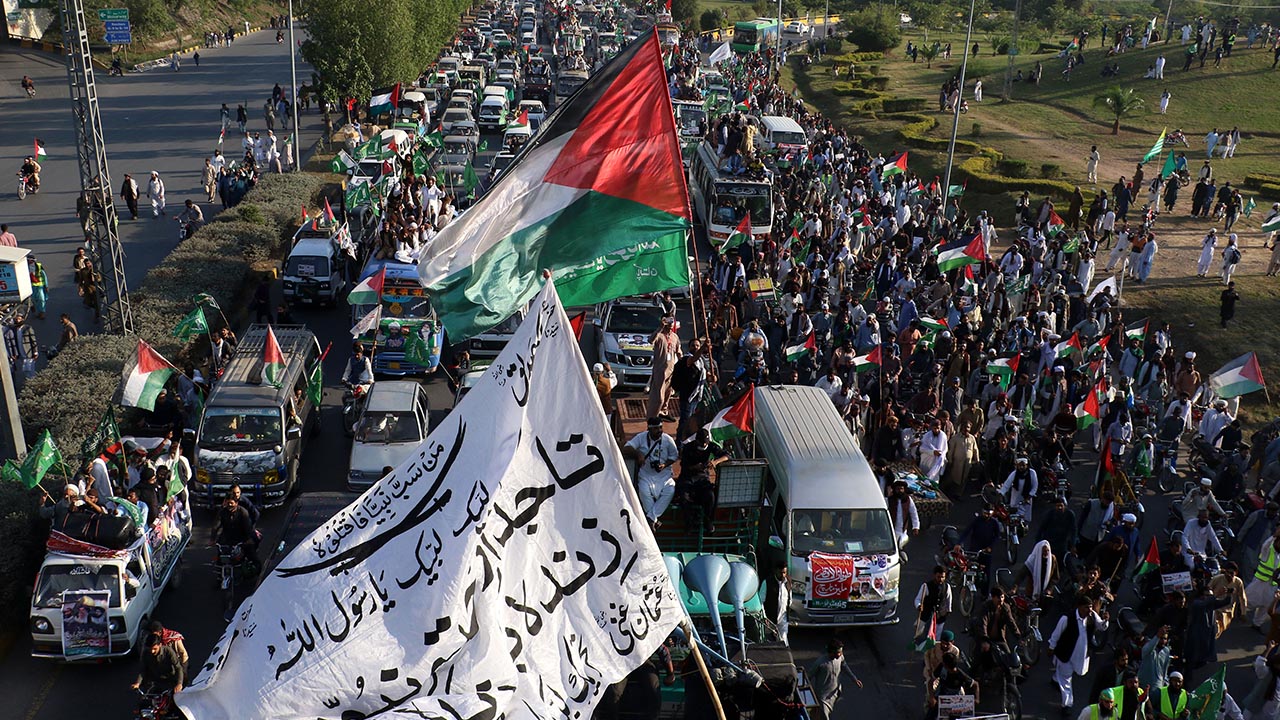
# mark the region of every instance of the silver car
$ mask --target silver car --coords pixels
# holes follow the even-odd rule
[[[382,478],[384,468],[397,466],[414,452],[428,433],[428,400],[421,386],[414,380],[383,380],[374,384],[355,427],[355,436],[351,451],[348,478],[348,489],[362,491]]]

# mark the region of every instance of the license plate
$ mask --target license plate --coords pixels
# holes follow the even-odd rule
[[[832,622],[839,624],[854,623],[858,621],[856,615],[848,613],[844,613],[842,614],[836,614],[832,616]]]
[[[388,362],[388,368],[394,370],[400,369],[401,365],[399,362]]]

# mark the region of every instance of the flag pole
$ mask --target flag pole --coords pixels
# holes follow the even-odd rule
[[[698,269],[697,273],[691,278],[691,282],[696,282],[697,286],[697,296],[699,308],[699,312],[694,313],[693,321],[695,337],[702,337],[698,332],[698,318],[700,314],[702,318],[704,334],[709,338],[708,317],[706,312],[705,297],[703,291],[703,285],[700,281],[701,277],[701,266],[700,255],[697,242],[690,243],[693,248],[695,265]]]
[[[690,639],[690,649],[699,673],[707,688],[717,720],[726,720],[725,712],[717,691],[711,678],[707,666],[698,646],[690,619],[686,616],[682,624],[686,633]]]

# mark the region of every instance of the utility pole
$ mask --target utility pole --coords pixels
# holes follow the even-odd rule
[[[118,217],[113,202],[112,182],[110,177],[82,0],[62,0],[63,43],[67,54],[68,79],[76,133],[82,196],[85,201],[85,210],[82,216],[89,254],[99,272],[98,290],[107,332],[128,335],[135,332],[124,267],[124,253],[118,237]]]
[[[960,114],[960,105],[964,98],[966,74],[972,35],[974,15],[976,0],[971,0],[970,10],[965,43],[963,47],[963,57],[959,80],[959,91],[957,100],[954,110],[953,126],[950,139],[943,191],[944,199],[943,205],[945,209],[949,197]]]
[[[1014,17],[1012,27],[1010,46],[1008,50],[1008,59],[1002,94],[1002,102],[1007,102],[1012,99],[1012,82],[1014,74],[1014,66],[1016,58],[1019,52],[1018,47],[1018,35],[1020,16],[1021,0],[1016,0]]]
[[[298,109],[299,100],[296,64],[297,46],[295,41],[294,28],[295,23],[293,5],[293,0],[289,0],[288,7],[290,58],[292,81],[292,102],[293,136],[291,161],[294,173],[301,170],[301,150],[300,146],[301,138]]]

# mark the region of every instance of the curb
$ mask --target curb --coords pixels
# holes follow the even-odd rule
[[[200,49],[206,49],[202,44],[198,44],[176,50],[179,55],[190,54]],[[250,30],[246,34],[252,34],[260,31],[264,28],[260,26],[251,26]],[[215,48],[207,48],[210,49],[217,49]]]

